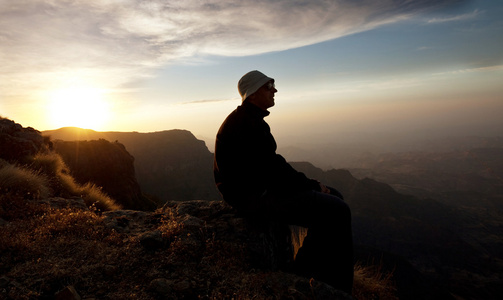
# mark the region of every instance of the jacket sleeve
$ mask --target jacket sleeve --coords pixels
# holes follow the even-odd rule
[[[291,191],[296,190],[303,190],[307,189],[320,191],[320,187],[319,182],[313,179],[308,178],[305,174],[296,170],[286,161],[284,157],[279,154],[275,154],[272,163],[270,164],[271,168],[269,181],[273,184],[270,188],[274,189],[278,188],[284,190],[286,189]]]

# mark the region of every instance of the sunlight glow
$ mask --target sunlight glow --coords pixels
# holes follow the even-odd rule
[[[107,122],[110,116],[110,105],[104,98],[104,91],[94,88],[88,88],[75,87],[71,88],[67,88],[55,91],[49,96],[48,114],[51,124],[56,128],[71,126],[89,129],[100,130],[103,125]]]

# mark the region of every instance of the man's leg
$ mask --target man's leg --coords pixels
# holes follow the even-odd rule
[[[327,283],[346,292],[351,294],[353,279],[353,247],[351,223],[351,213],[349,207],[343,200],[336,196],[315,191],[307,191],[292,195],[265,194],[257,206],[257,212],[263,214],[268,218],[282,221],[288,224],[308,227],[308,232],[303,244],[296,257],[296,267],[300,273]]]

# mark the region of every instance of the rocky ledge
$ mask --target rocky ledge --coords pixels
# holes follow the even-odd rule
[[[153,212],[118,210],[101,213],[95,229],[107,233],[102,239],[117,239],[115,250],[101,249],[99,241],[88,241],[97,245],[92,247],[100,250],[98,255],[107,257],[97,260],[88,253],[99,250],[86,250],[86,267],[74,264],[60,265],[57,274],[41,275],[28,275],[19,270],[14,270],[1,278],[0,296],[19,295],[32,295],[60,299],[118,299],[126,295],[140,299],[218,299],[222,298],[315,299],[352,299],[348,295],[321,282],[295,275],[288,270],[293,257],[294,250],[290,228],[270,223],[259,225],[241,217],[223,201],[196,201],[168,202],[163,208]],[[40,200],[36,203],[60,212],[78,214],[79,211],[91,214],[81,198],[76,197],[71,199],[55,198]],[[72,245],[76,249],[69,252],[70,257],[60,258],[61,264],[77,259],[78,245]],[[41,264],[53,258],[39,257],[37,264]],[[10,221],[3,220],[1,226],[9,226]],[[83,230],[81,240],[87,239],[87,233]],[[58,235],[53,229],[51,237]]]

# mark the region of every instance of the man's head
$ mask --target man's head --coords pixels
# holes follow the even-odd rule
[[[269,77],[258,71],[254,70],[246,74],[239,80],[238,85],[238,90],[242,98],[242,102],[246,100],[256,105],[264,110],[274,105],[274,93],[277,92],[274,85],[274,79]]]

